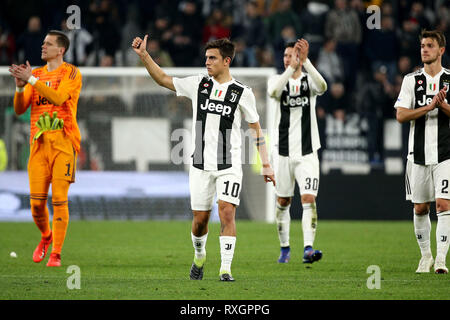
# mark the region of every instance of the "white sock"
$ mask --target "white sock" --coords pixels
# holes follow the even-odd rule
[[[428,213],[424,215],[417,215],[414,210],[414,228],[415,234],[422,256],[432,256],[430,244],[431,221]]]
[[[194,249],[195,249],[195,258],[198,259],[202,259],[206,257],[206,245],[208,233],[200,237],[196,237],[191,231],[191,237]]]
[[[290,220],[291,222],[290,211],[290,205],[285,206],[281,206],[278,202],[276,208],[276,218],[278,235],[281,247],[285,247],[289,246]]]
[[[220,274],[225,273],[230,273],[231,275],[231,265],[233,258],[235,248],[236,238],[237,237],[229,236],[220,236],[219,239],[220,242],[221,260]]]
[[[315,203],[303,203],[302,226],[304,243],[304,247],[308,246],[312,247],[314,242],[317,224],[317,211]]]
[[[450,226],[450,210],[443,212],[437,214],[437,219],[438,219],[437,223],[436,234],[437,252],[436,257],[439,257],[445,259],[449,248]]]

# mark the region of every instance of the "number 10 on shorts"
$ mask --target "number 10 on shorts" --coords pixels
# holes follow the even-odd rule
[[[226,196],[238,197],[239,194],[240,184],[235,182],[236,183],[233,183],[230,191],[230,181],[224,181],[225,189],[223,193],[222,194]]]

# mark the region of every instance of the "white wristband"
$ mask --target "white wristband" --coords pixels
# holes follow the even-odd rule
[[[38,79],[32,75],[27,81],[29,83],[34,86],[36,83]]]
[[[25,89],[24,87],[17,87],[16,85],[16,92],[21,93],[22,93],[26,90]]]

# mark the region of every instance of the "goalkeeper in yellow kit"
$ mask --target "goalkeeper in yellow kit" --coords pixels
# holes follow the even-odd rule
[[[28,164],[31,209],[33,218],[41,233],[41,240],[33,253],[33,262],[39,262],[43,260],[50,245],[53,244],[51,253],[47,266],[61,266],[61,251],[66,234],[69,219],[68,196],[69,185],[75,181],[76,157],[80,150],[81,137],[76,118],[78,100],[82,84],[82,78],[78,68],[63,61],[63,57],[70,44],[66,35],[59,31],[50,31],[45,38],[42,47],[42,59],[48,63],[44,66],[33,70],[27,61],[26,65],[12,65],[9,70],[11,74],[15,79],[16,91],[14,98],[14,108],[17,115],[23,114],[31,104],[30,158]],[[52,185],[53,227],[50,229],[47,201],[50,184]]]

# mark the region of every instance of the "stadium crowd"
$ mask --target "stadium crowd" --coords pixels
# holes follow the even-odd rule
[[[200,67],[204,65],[202,48],[210,40],[225,37],[231,38],[236,44],[236,55],[232,67],[275,67],[280,71],[284,70],[283,55],[285,43],[300,38],[306,38],[310,44],[310,58],[327,81],[329,90],[318,101],[317,113],[320,121],[329,113],[343,122],[347,113],[356,112],[365,117],[369,124],[369,152],[371,161],[382,161],[382,124],[385,119],[394,117],[393,103],[398,95],[403,77],[421,64],[420,57],[419,34],[423,28],[441,30],[447,37],[447,52],[443,60],[443,66],[449,66],[450,20],[450,0],[397,1],[377,0],[325,0],[319,1],[289,0],[84,0],[38,1],[25,0],[21,1],[1,1],[0,6],[0,66],[27,60],[33,65],[43,65],[40,55],[42,41],[46,32],[52,28],[66,31],[72,44],[64,60],[79,66],[136,66],[140,63],[130,48],[131,41],[137,35],[149,34],[148,51],[161,67]],[[81,10],[81,29],[69,30],[65,20],[71,15],[65,11],[71,5],[78,5]],[[366,24],[372,13],[366,13],[366,7],[376,4],[381,10],[380,28],[369,29]]]

